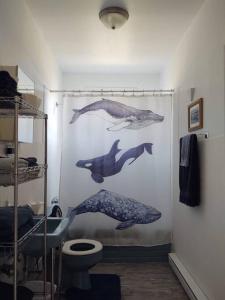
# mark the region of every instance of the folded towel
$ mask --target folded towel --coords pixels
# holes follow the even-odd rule
[[[7,186],[14,185],[14,174],[12,173],[8,173],[6,174],[0,174],[0,186]],[[35,178],[34,174],[33,176],[28,173],[25,172],[21,174],[18,174],[18,183],[22,183],[29,180],[29,179],[33,179]],[[38,176],[37,174],[36,177]]]
[[[187,167],[189,166],[190,147],[191,134],[186,136],[181,139],[181,149],[180,162],[180,166]]]
[[[28,162],[28,167],[31,167],[38,166],[37,162],[37,158],[33,157],[30,157],[26,158],[20,158],[23,159]]]
[[[29,104],[33,106],[34,108],[38,109],[40,107],[42,100],[35,95],[26,93],[24,93],[23,95],[22,93],[22,98]]]
[[[13,169],[14,165],[14,158],[12,157],[8,158],[10,157],[1,157],[0,160],[0,170],[5,170],[3,171],[7,170],[11,171]],[[18,168],[23,168],[28,167],[29,162],[24,159],[20,158],[18,160]]]
[[[38,167],[37,159],[34,157],[29,157],[27,158],[19,158],[18,161],[18,183],[22,183],[26,181],[34,179],[38,177],[40,172],[40,168],[30,169],[29,171],[25,170],[23,170],[23,168],[34,167]],[[14,164],[14,158],[2,157],[0,157],[0,186],[6,186],[13,185],[14,183],[14,176],[13,172]]]

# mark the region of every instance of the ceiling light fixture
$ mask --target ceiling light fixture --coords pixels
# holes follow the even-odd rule
[[[129,16],[128,12],[124,9],[119,7],[109,7],[100,11],[99,16],[99,18],[106,27],[114,30],[123,26],[126,21],[128,20]]]

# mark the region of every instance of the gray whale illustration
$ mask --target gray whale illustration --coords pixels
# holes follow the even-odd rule
[[[124,128],[129,129],[137,130],[148,126],[154,123],[162,122],[165,118],[155,113],[150,110],[142,110],[123,104],[119,102],[105,99],[102,100],[92,103],[86,106],[81,109],[73,109],[74,114],[70,122],[70,124],[74,123],[80,116],[86,113],[96,111],[103,110],[113,118],[109,121],[114,124],[112,127],[107,128],[107,130],[112,131],[118,131],[124,129]]]
[[[113,144],[108,154],[98,157],[91,159],[84,160],[80,160],[76,163],[76,167],[85,168],[91,171],[91,176],[94,181],[98,183],[102,183],[104,181],[104,177],[112,176],[119,173],[128,159],[133,159],[129,164],[131,164],[139,157],[143,154],[145,150],[150,154],[152,154],[152,143],[144,143],[135,147],[131,148],[121,155],[121,157],[116,161],[116,155],[121,151],[118,147],[120,140],[116,140]]]
[[[102,189],[97,193],[84,201],[79,205],[75,208],[69,208],[68,213],[69,218],[71,223],[75,216],[89,212],[95,213],[99,212],[119,221],[120,222],[116,228],[116,229],[121,230],[128,228],[136,224],[147,224],[152,223],[158,220],[161,216],[161,212],[154,208],[150,206],[148,206],[133,199]]]

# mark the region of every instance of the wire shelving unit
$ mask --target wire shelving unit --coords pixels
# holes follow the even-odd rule
[[[14,120],[14,137],[13,142],[15,150],[13,165],[11,169],[7,170],[0,169],[0,176],[7,176],[8,180],[5,184],[1,184],[1,186],[13,186],[13,193],[14,197],[13,206],[14,208],[13,241],[9,243],[1,242],[0,240],[0,251],[13,251],[14,258],[13,271],[13,299],[17,300],[17,291],[18,281],[17,274],[18,264],[17,259],[20,248],[39,227],[44,223],[44,295],[46,295],[46,285],[47,273],[46,275],[47,265],[46,253],[47,245],[47,173],[47,129],[48,115],[37,109],[30,104],[24,101],[22,97],[16,96],[14,97],[0,97],[0,118],[10,118]],[[18,120],[22,117],[27,118],[40,119],[44,119],[44,163],[37,166],[24,168],[20,168],[18,162],[19,158],[18,143]],[[37,179],[40,178],[44,178],[44,214],[36,224],[22,236],[18,236],[18,185],[26,182]]]

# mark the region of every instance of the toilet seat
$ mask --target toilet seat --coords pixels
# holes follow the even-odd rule
[[[66,242],[65,243],[62,250],[63,252],[63,254],[75,256],[80,256],[92,254],[96,253],[102,250],[103,247],[101,243],[97,241],[93,240],[85,239],[77,239],[75,240],[70,240]],[[88,244],[93,246],[94,248],[92,249],[81,251],[72,250],[71,248],[73,245],[77,245],[79,244]]]

